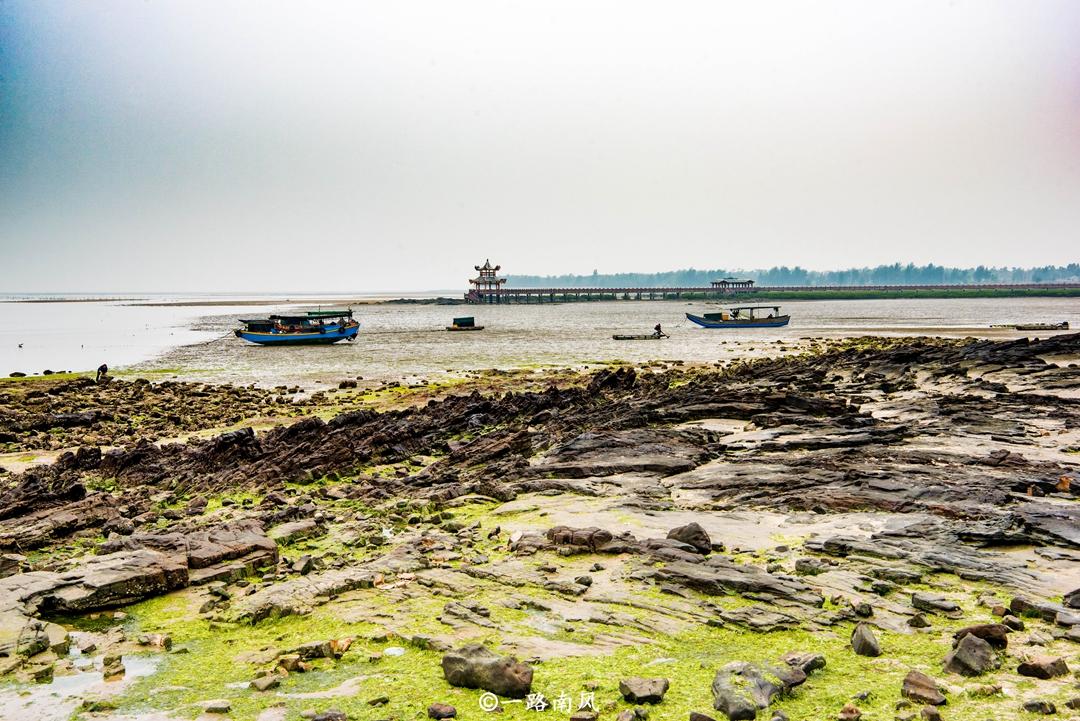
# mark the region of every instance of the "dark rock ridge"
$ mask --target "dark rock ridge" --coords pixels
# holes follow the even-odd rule
[[[443,502],[471,492],[508,500],[521,491],[561,487],[567,481],[636,471],[670,476],[672,486],[712,495],[714,502],[791,509],[922,511],[942,518],[937,536],[985,544],[1026,542],[1080,547],[1080,510],[1044,501],[1040,494],[1054,494],[1068,468],[1006,450],[990,456],[949,451],[930,452],[902,445],[910,435],[979,435],[995,438],[1007,429],[1013,439],[1038,432],[1030,422],[1046,415],[1077,423],[1076,404],[1044,391],[1080,388],[1078,370],[1045,363],[1044,355],[1077,353],[1080,336],[1073,333],[1040,341],[966,342],[911,340],[884,347],[848,350],[790,360],[764,360],[723,371],[684,371],[684,384],[673,387],[666,374],[600,372],[588,387],[568,387],[489,398],[476,393],[434,401],[422,408],[380,413],[364,410],[345,413],[327,422],[313,417],[257,435],[245,428],[210,439],[158,446],[146,441],[96,457],[92,450],[28,472],[0,495],[0,506],[14,516],[66,506],[86,494],[83,478],[88,473],[113,479],[120,493],[94,495],[97,507],[137,506],[140,487],[167,487],[176,493],[248,488],[274,489],[289,481],[351,470],[368,463],[394,463],[418,454],[448,449],[447,440],[481,426],[494,428],[417,473],[388,482],[355,482],[352,494],[374,500],[405,494]],[[929,392],[897,403],[903,422],[877,419],[855,402],[886,384],[903,384],[913,377],[915,364],[929,379]],[[760,430],[730,439],[700,428],[665,428],[660,425],[716,416],[752,422]],[[1017,389],[1014,393],[973,394],[977,381],[956,371],[982,364]],[[0,521],[0,543],[24,548],[18,533]],[[107,522],[101,512],[74,529]],[[49,529],[47,539],[59,538],[68,526]],[[820,449],[812,455],[791,453],[810,447]],[[1064,495],[1080,494],[1075,482]],[[848,380],[827,382],[829,375]]]

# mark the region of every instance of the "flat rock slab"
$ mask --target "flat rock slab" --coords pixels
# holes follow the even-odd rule
[[[325,534],[326,530],[312,519],[305,519],[278,525],[270,529],[268,536],[276,542],[283,545],[299,539],[314,537]]]
[[[702,435],[690,430],[658,429],[634,429],[623,431],[590,431],[556,447],[532,466],[543,473],[579,478],[637,472],[647,472],[665,476],[690,471],[706,460],[707,455],[703,449],[706,441]]]
[[[320,603],[320,599],[361,588],[371,588],[375,584],[377,573],[367,568],[351,568],[300,577],[265,588],[235,601],[231,611],[231,619],[255,622],[268,618],[275,618],[304,613]]]
[[[76,570],[64,573],[40,571],[9,576],[0,580],[0,656],[11,656],[19,652],[40,651],[52,645],[48,633],[48,626],[34,617],[43,612],[81,612],[125,604],[185,587],[188,583],[188,567],[172,557],[155,551],[141,550],[86,558]]]
[[[737,564],[727,557],[714,555],[705,562],[693,563],[682,561],[671,562],[655,571],[655,577],[660,582],[683,586],[710,595],[723,595],[738,593],[750,597],[785,599],[800,604],[813,607],[820,607],[824,600],[822,596],[802,582],[773,575],[756,566]]]
[[[108,553],[127,550],[148,549],[183,557],[186,565],[193,569],[205,568],[221,562],[240,558],[255,552],[262,552],[277,557],[277,543],[265,534],[261,525],[257,521],[246,520],[188,533],[147,534],[139,533],[109,540],[99,546],[99,552]]]

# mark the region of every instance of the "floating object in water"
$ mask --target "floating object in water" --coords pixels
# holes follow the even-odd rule
[[[475,325],[475,317],[458,317],[453,319],[452,324],[453,325],[445,327],[447,331],[480,331],[484,329],[484,325]]]
[[[1070,326],[1067,320],[1059,323],[1039,323],[1017,324],[996,324],[989,326],[992,328],[1004,328],[1025,331],[1069,330]]]
[[[730,308],[728,312],[712,313],[707,313],[700,317],[686,312],[686,318],[700,326],[707,328],[753,328],[782,327],[788,325],[791,315],[781,314],[779,306],[745,306]],[[764,317],[755,311],[769,310],[769,314]]]
[[[265,319],[240,319],[245,327],[234,331],[236,337],[261,345],[331,344],[344,340],[355,340],[360,324],[354,320],[351,308],[340,310],[323,310],[309,311],[302,315],[272,315]]]

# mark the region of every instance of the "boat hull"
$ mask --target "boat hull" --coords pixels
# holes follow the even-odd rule
[[[235,333],[238,338],[255,344],[271,346],[296,345],[327,345],[356,338],[359,328],[358,324],[342,327],[336,327],[327,328],[324,332],[310,331],[292,333],[288,332],[255,332],[244,330],[237,330]]]
[[[749,320],[714,321],[688,313],[686,313],[686,318],[699,326],[712,329],[717,328],[731,329],[748,328],[774,328],[787,326],[790,320],[790,315],[783,315],[772,318],[764,318]]]
[[[660,340],[666,338],[666,335],[660,336],[653,334],[631,335],[617,335],[619,334],[611,336],[615,340]]]

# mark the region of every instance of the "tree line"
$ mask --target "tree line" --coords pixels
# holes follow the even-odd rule
[[[798,267],[778,266],[767,269],[751,270],[717,269],[709,270],[687,269],[655,273],[624,273],[604,274],[597,271],[587,275],[571,274],[545,276],[529,275],[508,275],[508,287],[526,288],[547,287],[707,287],[713,281],[728,277],[754,280],[758,286],[816,286],[919,285],[1006,284],[1080,282],[1080,262],[1057,267],[1053,265],[1026,268],[978,266],[969,269],[934,265],[895,264],[827,271],[815,271]]]

